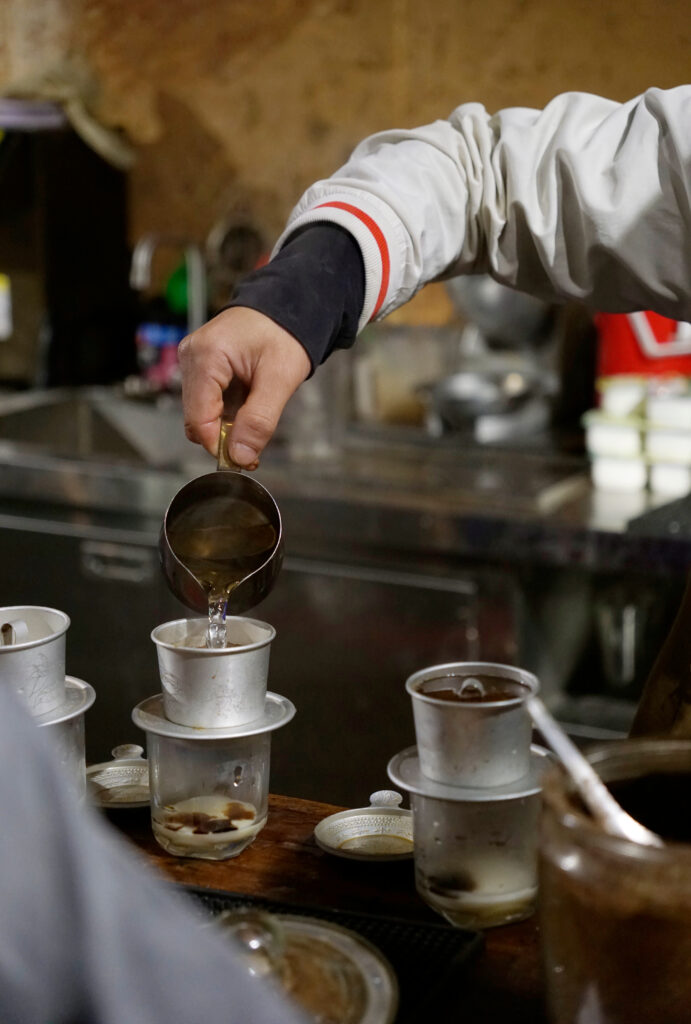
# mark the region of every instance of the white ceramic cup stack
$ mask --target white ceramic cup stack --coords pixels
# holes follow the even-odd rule
[[[71,779],[80,798],[84,797],[86,787],[85,767],[84,714],[96,699],[93,687],[82,680],[66,675],[66,636],[71,621],[63,611],[47,607],[23,605],[0,608],[0,685],[12,689],[40,727],[47,728],[57,748],[60,761]]]
[[[271,625],[249,617],[230,616],[226,618],[226,647],[206,647],[208,619],[181,619],[165,623],[152,630],[151,638],[156,647],[162,692],[140,703],[133,711],[133,722],[148,734],[152,825],[156,839],[169,853],[218,860],[238,855],[265,824],[268,799],[270,734],[291,720],[296,710],[288,699],[268,691],[269,654],[276,630]],[[232,806],[244,816],[225,829],[225,808]]]
[[[537,833],[541,776],[549,757],[546,751],[531,744],[532,724],[524,700],[539,690],[537,677],[519,668],[493,663],[453,663],[432,666],[415,673],[405,683],[411,697],[417,744],[397,754],[387,765],[390,779],[410,794],[413,824],[416,883],[420,895],[434,909],[460,928],[485,928],[521,919],[532,913],[537,889]],[[475,699],[461,699],[468,685],[475,690]]]

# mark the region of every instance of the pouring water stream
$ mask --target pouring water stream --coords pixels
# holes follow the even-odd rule
[[[226,628],[225,623],[229,596],[231,591],[241,581],[240,579],[222,590],[212,590],[209,594],[209,620],[207,632],[207,647],[217,649],[226,647]],[[227,436],[233,422],[223,417],[220,426],[219,438],[217,454],[217,471],[227,470],[240,472],[242,468],[230,460],[227,445]]]

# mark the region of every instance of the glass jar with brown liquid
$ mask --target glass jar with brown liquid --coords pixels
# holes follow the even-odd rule
[[[621,1024],[643,1021],[658,1024],[684,1024],[691,1021],[691,821],[688,804],[691,791],[691,742],[670,740],[628,740],[591,750],[587,756],[625,811],[666,840],[663,847],[642,846],[607,834],[584,810],[560,769],[551,770],[543,782],[544,808],[540,849],[540,898],[543,952],[550,1020],[557,1024],[572,1024],[580,1020]]]

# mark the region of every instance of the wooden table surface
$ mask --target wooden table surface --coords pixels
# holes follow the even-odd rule
[[[282,903],[382,915],[427,923],[443,924],[443,919],[430,910],[415,891],[413,860],[379,863],[348,860],[323,853],[315,843],[312,831],[319,820],[342,808],[300,799],[271,795],[268,822],[252,844],[236,858],[219,862],[173,857],[159,847],[152,836],[148,810],[110,812],[110,820],[145,855],[149,862],[171,879],[185,885],[259,896]],[[534,916],[526,922],[485,931],[483,945],[464,964],[458,982],[458,1005],[452,1019],[466,1023],[501,1021],[505,1024],[541,1024],[546,1020],[542,1004],[537,922]]]

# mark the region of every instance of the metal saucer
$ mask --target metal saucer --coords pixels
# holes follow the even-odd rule
[[[398,1008],[399,992],[396,975],[390,963],[376,947],[357,933],[330,922],[292,915],[277,915],[285,932],[287,953],[293,946],[303,961],[310,956],[314,967],[312,972],[319,976],[319,964],[327,980],[334,974],[344,974],[338,970],[338,959],[353,965],[366,992],[364,1011],[358,1024],[392,1024]],[[295,997],[300,1001],[300,992],[294,992]],[[330,1007],[324,1007],[327,1014]]]
[[[481,787],[461,787],[438,782],[425,776],[421,771],[417,745],[407,748],[392,757],[387,766],[388,776],[394,784],[399,786],[407,792],[435,799],[457,802],[473,802],[477,803],[507,800],[522,799],[540,792],[542,775],[554,760],[552,754],[546,749],[534,743],[531,747],[530,768],[528,773],[514,782],[499,786]]]
[[[66,676],[65,681],[65,699],[58,707],[41,715],[32,715],[34,723],[39,727],[56,725],[65,722],[85,713],[93,704],[96,698],[95,690],[90,684],[76,677]]]
[[[379,791],[370,795],[370,807],[350,809],[331,815],[319,822],[314,830],[315,841],[320,848],[328,853],[348,859],[372,861],[388,861],[408,859],[413,856],[413,835],[412,812],[399,806],[403,797],[395,791]]]
[[[399,988],[396,974],[390,962],[378,948],[360,934],[333,922],[301,915],[268,913],[250,908],[239,908],[221,913],[213,922],[213,928],[222,930],[232,937],[252,972],[280,984],[307,1013],[306,1019],[324,1021],[348,1020],[358,1024],[392,1024],[398,1008]]]
[[[237,726],[218,728],[199,728],[176,724],[166,718],[163,707],[163,694],[157,694],[142,701],[132,710],[132,719],[135,725],[146,732],[178,739],[219,740],[250,736],[280,728],[292,719],[296,711],[294,704],[286,697],[268,691],[265,699],[264,714],[255,720]]]

